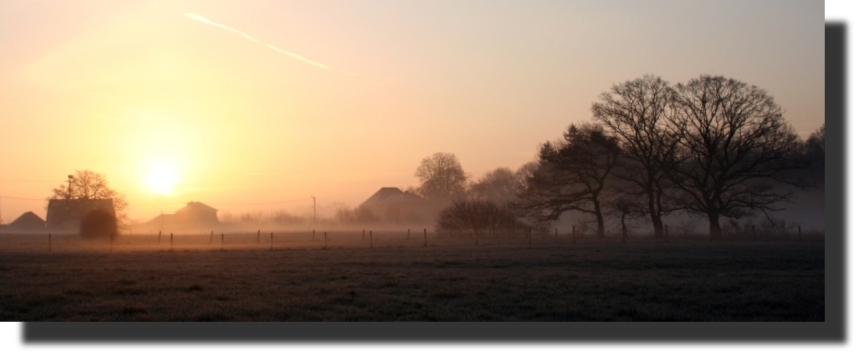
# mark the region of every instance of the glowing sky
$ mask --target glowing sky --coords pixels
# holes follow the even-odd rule
[[[533,158],[540,143],[560,137],[567,124],[590,120],[590,105],[613,84],[651,73],[672,82],[684,82],[703,73],[729,76],[765,88],[786,111],[786,117],[803,137],[822,125],[824,117],[824,3],[799,1],[284,1],[102,1],[44,2],[3,0],[0,9],[0,195],[43,199],[74,170],[87,169],[106,174],[113,188],[128,196],[130,217],[145,221],[162,211],[172,212],[193,199],[227,211],[311,210],[311,202],[250,205],[244,203],[290,200],[316,195],[321,207],[355,206],[381,187],[417,185],[414,173],[421,159],[435,152],[453,152],[475,179],[498,166],[516,168]],[[44,217],[44,201],[0,199],[4,223],[30,210]],[[153,193],[153,174],[171,181],[171,193]]]

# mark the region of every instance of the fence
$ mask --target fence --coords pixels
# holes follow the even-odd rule
[[[606,244],[663,242],[661,243],[722,241],[729,242],[763,242],[767,241],[814,242],[825,240],[823,232],[807,232],[798,228],[797,232],[773,233],[755,232],[727,235],[718,240],[712,240],[706,236],[684,236],[672,234],[662,239],[636,236],[625,237],[621,234],[610,234],[602,238],[582,234],[574,228],[569,232],[562,233],[555,229],[551,232],[535,234],[531,232],[522,233],[516,237],[494,237],[490,234],[475,234],[452,237],[440,235],[422,228],[422,237],[412,237],[412,229],[392,230],[340,230],[334,231],[312,230],[292,231],[264,230],[268,237],[263,240],[263,230],[240,232],[217,232],[210,230],[205,232],[183,233],[162,230],[157,233],[134,234],[112,237],[101,242],[85,241],[75,234],[58,234],[54,233],[17,235],[11,234],[0,234],[0,250],[27,250],[51,252],[79,249],[104,249],[110,252],[142,250],[159,251],[185,251],[196,250],[205,251],[251,249],[271,251],[289,249],[352,249],[357,248],[376,249],[410,247],[437,247],[470,246],[474,247],[533,246],[558,244],[599,243]],[[220,234],[219,242],[215,243],[215,232]],[[169,233],[168,243],[162,238]]]

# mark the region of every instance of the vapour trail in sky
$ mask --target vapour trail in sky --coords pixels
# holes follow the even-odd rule
[[[270,49],[286,55],[292,58],[317,67],[328,70],[332,70],[333,68],[321,63],[314,61],[302,56],[282,49],[268,43],[263,42],[248,34],[239,30],[212,21],[198,14],[192,13],[183,13],[183,15],[191,19],[210,25],[229,31],[244,38],[264,45]],[[356,74],[345,71],[339,71],[345,74],[355,76]]]

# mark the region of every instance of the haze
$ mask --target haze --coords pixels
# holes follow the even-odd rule
[[[419,184],[414,174],[420,160],[438,151],[454,153],[473,178],[499,167],[516,168],[533,159],[540,143],[558,138],[570,123],[591,121],[590,105],[613,84],[652,73],[675,84],[705,74],[728,76],[766,89],[786,111],[786,118],[804,138],[824,123],[824,6],[820,1],[539,1],[165,1],[159,2],[113,1],[38,2],[0,1],[0,207],[5,223],[29,210],[44,216],[45,198],[75,170],[89,169],[106,175],[112,187],[127,197],[131,219],[146,221],[162,211],[171,212],[189,201],[200,201],[224,211],[312,210],[310,195],[317,196],[320,207],[356,206],[384,186],[405,188]],[[273,203],[305,198],[301,202]]]

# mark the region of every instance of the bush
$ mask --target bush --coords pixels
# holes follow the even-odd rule
[[[481,235],[492,237],[506,237],[515,235],[516,231],[521,234],[531,226],[518,221],[518,216],[508,205],[500,205],[492,201],[484,200],[455,200],[451,206],[441,211],[437,223],[436,230],[440,236],[457,237],[477,237]]]
[[[116,216],[105,210],[96,210],[86,214],[81,221],[80,230],[80,234],[84,239],[95,240],[109,240],[113,236],[118,234],[118,224]]]

